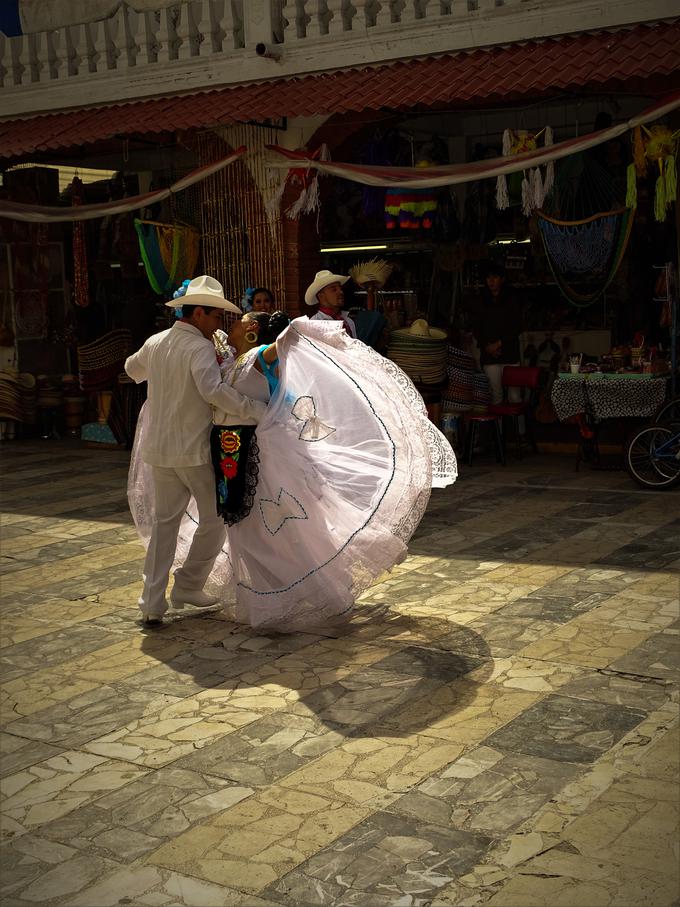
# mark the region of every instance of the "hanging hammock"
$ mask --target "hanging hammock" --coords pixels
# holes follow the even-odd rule
[[[158,295],[166,295],[174,291],[184,279],[193,277],[198,258],[199,244],[199,232],[189,225],[171,225],[150,221],[135,219],[134,223],[139,241],[141,255],[151,287]]]
[[[537,212],[539,229],[548,261],[557,284],[564,297],[574,306],[583,307],[590,305],[600,298],[616,274],[625,253],[633,222],[633,209],[622,208],[617,210],[596,214],[584,220],[564,221],[553,219],[541,212]]]
[[[566,221],[584,221],[599,212],[611,211],[620,207],[634,207],[625,203],[626,186],[622,169],[620,175],[613,173],[610,168],[603,165],[598,153],[599,149],[592,149],[588,152],[576,154],[562,160],[556,174],[553,193],[540,208],[544,215]]]

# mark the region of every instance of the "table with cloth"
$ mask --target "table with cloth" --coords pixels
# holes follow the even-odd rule
[[[636,373],[595,373],[586,374],[561,373],[552,385],[551,399],[559,420],[563,421],[584,412],[597,420],[612,418],[650,418],[663,402],[665,395],[666,377]]]
[[[594,461],[595,465],[600,465],[598,442],[599,427],[603,421],[609,419],[650,418],[664,401],[666,390],[666,377],[639,373],[595,373],[584,374],[561,373],[554,381],[551,392],[551,400],[559,421],[572,420],[578,421],[580,433],[579,455],[577,461],[577,469],[581,458]]]

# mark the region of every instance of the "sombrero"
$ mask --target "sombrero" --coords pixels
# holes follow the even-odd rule
[[[392,332],[392,338],[407,338],[412,341],[441,341],[447,339],[447,334],[444,330],[430,326],[425,319],[416,319],[409,328],[403,328]]]
[[[313,306],[317,304],[317,295],[321,290],[330,285],[336,283],[343,285],[349,280],[349,276],[334,274],[328,270],[322,270],[316,273],[314,280],[307,289],[304,297],[306,305]]]
[[[222,285],[215,279],[206,275],[202,275],[191,280],[187,287],[185,294],[164,304],[168,307],[173,309],[185,305],[193,305],[207,307],[218,308],[241,315],[241,309],[225,298]]]

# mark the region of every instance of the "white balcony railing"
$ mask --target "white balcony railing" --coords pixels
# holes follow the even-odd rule
[[[127,5],[121,6],[113,17],[95,22],[65,26],[54,31],[3,39],[0,60],[0,83],[3,87],[42,83],[140,67],[160,63],[206,57],[217,54],[228,54],[245,47],[243,15],[243,0],[234,3],[217,0],[186,1],[154,11],[137,12]]]
[[[0,35],[0,118],[95,103],[128,100],[179,91],[221,87],[240,82],[449,51],[670,17],[678,13],[678,0],[619,0],[613,4],[595,0],[182,0],[172,3],[158,0],[159,9],[135,11],[135,0],[129,0],[110,18],[94,22],[64,25],[53,30],[10,38]]]

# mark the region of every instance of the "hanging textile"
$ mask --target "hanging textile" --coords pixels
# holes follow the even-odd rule
[[[285,175],[271,199],[267,203],[266,208],[271,219],[278,217],[280,207],[286,187],[290,185],[299,188],[300,192],[297,198],[285,211],[286,216],[292,220],[297,220],[304,214],[316,212],[318,217],[320,209],[319,180],[319,173],[306,168],[293,168]],[[322,144],[314,152],[308,153],[304,149],[294,153],[309,154],[310,160],[330,161],[330,152],[326,144]]]
[[[0,217],[35,223],[48,223],[86,220],[138,210],[160,202],[217,173],[240,158],[247,151],[244,145],[224,158],[201,167],[184,176],[168,187],[103,203],[83,205],[78,207],[32,205],[7,201],[0,198]]]
[[[525,216],[530,216],[534,210],[541,208],[546,197],[552,189],[554,178],[554,164],[551,159],[546,166],[545,180],[543,178],[539,167],[535,167],[528,171],[524,171],[516,186],[521,197],[522,209]],[[553,146],[553,130],[548,126],[536,134],[525,130],[505,129],[503,136],[503,157],[535,153],[538,148],[538,139],[543,135],[544,147]],[[506,209],[511,205],[506,176],[503,172],[497,176],[496,203],[499,210]],[[512,175],[519,177],[519,173]]]
[[[131,333],[126,329],[117,329],[89,343],[77,347],[78,364],[80,388],[84,391],[97,391],[110,388],[124,368],[125,359],[129,354],[132,343]]]
[[[331,175],[370,186],[382,186],[400,188],[429,188],[460,184],[524,170],[542,165],[597,146],[620,136],[639,125],[661,117],[680,107],[680,91],[676,91],[648,108],[637,116],[608,128],[513,156],[451,165],[438,165],[423,171],[413,167],[390,167],[314,160],[308,153],[289,150],[276,145],[265,146],[275,155],[269,162],[270,166],[288,170],[312,168],[324,174]]]
[[[431,229],[433,225],[438,203],[438,195],[436,191],[429,188],[423,189],[411,189],[406,191],[397,189],[388,189],[385,194],[385,225],[388,230],[401,229]],[[423,170],[432,166],[432,162],[427,159],[421,159],[416,164],[416,169]]]
[[[73,288],[73,300],[76,305],[83,308],[88,306],[90,301],[89,294],[89,282],[85,228],[83,221],[75,221],[73,227],[73,234],[72,238],[74,275]],[[74,177],[71,186],[71,202],[73,206],[81,206],[83,202],[83,183],[78,177]]]
[[[406,191],[402,191],[395,189],[388,189],[385,194],[385,225],[388,230],[401,229],[432,229],[437,207],[437,193],[430,189],[413,189]]]
[[[560,291],[569,302],[578,307],[585,307],[595,302],[602,294],[615,276],[625,253],[633,222],[633,209],[623,208],[618,210],[597,214],[585,220],[575,221],[562,221],[550,218],[541,212],[537,212],[539,229],[548,261]]]
[[[647,162],[657,165],[658,171],[655,187],[655,200],[654,207],[655,219],[659,222],[663,222],[671,205],[677,199],[677,183],[676,160],[677,148],[680,130],[673,132],[669,127],[657,124],[648,128],[643,125],[637,126],[633,132],[633,162],[629,165],[627,175],[627,191],[626,204],[634,209],[637,204],[637,178],[647,175]]]
[[[17,242],[12,245],[14,285],[14,327],[17,340],[44,340],[48,338],[50,323],[49,300],[50,260],[47,228],[43,226],[33,226],[28,231],[28,242]]]
[[[602,154],[604,146],[587,152],[575,154],[562,161],[557,173],[553,192],[541,209],[544,214],[571,221],[584,220],[598,213],[617,209],[622,203],[622,189],[615,170],[608,166]],[[627,203],[625,207],[635,207]]]
[[[197,230],[191,226],[163,224],[158,222],[135,219],[134,223],[138,236],[141,255],[150,285],[157,294],[166,295],[176,289],[186,277],[193,278],[198,258],[199,244],[199,235]]]

